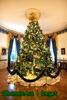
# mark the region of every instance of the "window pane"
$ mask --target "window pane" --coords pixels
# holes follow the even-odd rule
[[[50,41],[50,49],[52,61],[55,62],[53,50],[52,39]]]
[[[15,62],[17,57],[17,53],[16,42],[15,38],[14,37],[13,44],[11,55],[11,61]]]

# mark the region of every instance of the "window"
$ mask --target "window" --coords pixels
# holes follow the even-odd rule
[[[15,38],[14,37],[13,44],[11,55],[11,57],[10,55],[11,61],[15,62],[17,57],[17,53],[16,42]]]
[[[52,39],[50,41],[50,49],[52,61],[55,62],[53,50]]]

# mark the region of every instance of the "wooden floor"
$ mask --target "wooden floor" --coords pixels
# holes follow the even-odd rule
[[[37,87],[25,87],[17,85],[9,84],[7,84],[6,79],[9,73],[8,73],[6,69],[0,69],[0,100],[67,100],[67,72],[63,70],[62,70],[60,74],[61,78],[61,81],[58,83],[52,86],[46,85],[47,86]],[[34,96],[12,96],[14,97],[10,96],[2,96],[2,91],[4,90],[8,90],[10,93],[12,91],[23,92],[27,90],[28,91],[30,91],[34,93]],[[41,93],[42,90],[46,92],[50,92],[57,91],[58,93],[58,95],[51,98],[50,98],[46,96],[42,96]],[[38,91],[38,97],[36,92],[36,91]]]

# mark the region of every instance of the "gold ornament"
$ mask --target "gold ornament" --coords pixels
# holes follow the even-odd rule
[[[29,40],[30,39],[30,35],[28,35]]]
[[[27,46],[27,43],[25,43],[24,46]]]
[[[29,50],[25,49],[23,50],[27,52]]]
[[[33,12],[29,14],[31,15],[27,18],[30,20],[38,20],[38,19],[35,13],[34,14]]]
[[[36,44],[34,44],[33,47],[36,47]]]
[[[41,14],[39,10],[35,8],[31,8],[27,10],[26,9],[25,16],[31,21],[33,20],[36,21],[40,18]]]
[[[32,45],[31,48],[32,49],[33,49]]]
[[[34,49],[35,50],[37,50],[36,46]]]
[[[32,56],[35,58],[39,58],[38,59],[41,57],[36,54]]]
[[[39,64],[36,64],[36,68],[40,67],[39,66]]]

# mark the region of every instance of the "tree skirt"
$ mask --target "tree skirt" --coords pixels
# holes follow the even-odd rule
[[[48,76],[44,76],[38,80],[34,82],[26,82],[22,79],[16,74],[14,75],[9,75],[7,78],[7,83],[12,84],[16,84],[17,83],[23,86],[42,86],[46,84],[52,85],[55,84],[60,81],[61,77],[59,76],[55,77],[57,78],[52,78]]]

